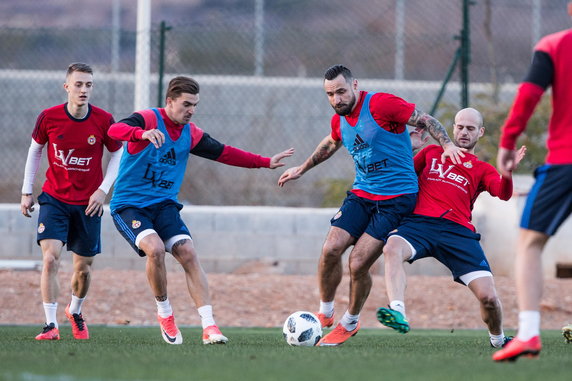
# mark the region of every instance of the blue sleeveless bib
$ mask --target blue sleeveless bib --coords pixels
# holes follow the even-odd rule
[[[414,170],[410,137],[407,129],[399,134],[389,132],[379,126],[372,116],[369,107],[371,96],[375,93],[368,93],[364,100],[356,126],[352,127],[347,121],[345,117],[340,117],[340,125],[342,141],[354,160],[356,175],[352,189],[359,189],[372,194],[381,195],[393,195],[418,192],[417,176]]]
[[[156,117],[157,127],[165,136],[165,143],[158,149],[151,143],[143,150],[135,154],[131,154],[125,149],[120,162],[119,173],[115,183],[113,195],[109,206],[113,210],[126,206],[144,207],[170,199],[178,202],[177,197],[184,177],[191,146],[190,124],[186,124],[179,138],[175,142],[171,139],[166,129],[164,121],[158,109],[152,109]]]

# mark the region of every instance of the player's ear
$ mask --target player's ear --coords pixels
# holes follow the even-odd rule
[[[479,138],[483,136],[485,132],[485,128],[483,125],[481,128],[480,126],[479,133]]]

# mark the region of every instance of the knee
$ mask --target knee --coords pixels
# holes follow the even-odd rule
[[[58,267],[59,267],[59,257],[53,253],[51,252],[45,252],[43,256],[43,266],[49,271],[57,271]]]
[[[164,247],[155,246],[145,250],[146,257],[147,255],[148,261],[155,263],[160,263],[164,262],[165,256],[165,252]]]
[[[386,262],[396,262],[394,261],[400,262],[404,261],[404,258],[402,244],[398,243],[395,239],[389,239],[383,249],[383,255]]]
[[[490,310],[494,310],[498,308],[499,304],[499,300],[497,296],[493,294],[487,294],[479,297],[479,300],[481,304],[485,309]]]
[[[195,250],[183,246],[173,253],[178,261],[185,268],[189,268],[195,266],[199,262],[197,253]]]
[[[80,267],[75,270],[76,277],[81,278],[79,279],[85,280],[89,278],[90,274],[90,266],[86,265]]]
[[[322,256],[324,260],[329,261],[334,261],[338,260],[342,256],[345,251],[345,247],[337,242],[333,241],[326,241],[322,248]]]
[[[370,262],[359,256],[351,256],[349,259],[349,270],[351,278],[357,278],[369,275]]]
[[[546,235],[546,234],[530,230],[521,229],[519,240],[520,245],[527,249],[532,248],[542,249],[546,244],[550,236]]]

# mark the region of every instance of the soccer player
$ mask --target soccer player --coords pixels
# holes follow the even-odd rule
[[[189,153],[230,165],[247,168],[267,168],[274,169],[284,165],[280,160],[293,154],[294,150],[290,149],[277,154],[270,158],[257,155],[220,143],[190,121],[199,102],[199,84],[192,78],[180,76],[172,79],[167,90],[165,108],[141,110],[111,126],[108,134],[113,138],[128,142],[126,150],[122,157],[117,181],[110,205],[114,222],[118,230],[140,256],[146,257],[146,273],[156,304],[163,339],[170,344],[182,344],[183,338],[175,323],[173,311],[167,295],[167,277],[165,265],[165,252],[170,252],[184,268],[189,293],[198,309],[203,329],[203,344],[226,343],[228,339],[223,335],[214,321],[206,274],[202,268],[189,231],[178,213],[183,208],[177,198],[185,173]]]
[[[81,309],[89,288],[91,267],[95,255],[101,252],[100,234],[101,218],[105,198],[116,177],[123,146],[106,134],[114,120],[111,114],[89,103],[93,87],[93,69],[85,63],[72,63],[68,68],[64,88],[67,93],[67,103],[43,110],[37,119],[27,157],[22,189],[21,210],[24,216],[31,217],[34,201],[32,193],[34,180],[41,159],[43,148],[47,144],[48,169],[42,191],[38,198],[40,209],[38,218],[37,241],[41,248],[43,257],[43,266],[41,276],[41,290],[46,321],[43,331],[36,336],[36,340],[60,340],[57,316],[59,285],[57,277],[62,248],[67,244],[67,250],[72,252],[73,270],[71,285],[72,290],[71,301],[65,309],[65,313],[72,326],[73,337],[77,339],[89,339],[89,333]],[[105,177],[102,172],[102,159],[104,146],[111,154]]]
[[[489,330],[490,342],[493,347],[500,348],[508,341],[502,329],[502,307],[496,292],[490,266],[479,243],[480,237],[471,222],[473,204],[480,193],[485,191],[503,200],[511,199],[513,189],[511,172],[501,177],[493,166],[478,159],[474,152],[476,144],[485,131],[482,115],[474,108],[466,108],[456,114],[453,129],[453,138],[456,145],[465,150],[465,156],[460,163],[440,162],[443,149],[436,145],[428,145],[414,157],[415,170],[419,177],[419,191],[418,200],[412,215],[405,218],[397,229],[390,233],[383,252],[385,259],[385,282],[390,303],[388,308],[378,308],[377,317],[381,323],[402,333],[407,333],[410,328],[406,317],[404,300],[406,284],[406,276],[403,264],[428,257],[434,257],[446,266],[452,273],[455,281],[467,286],[480,302],[481,316]],[[524,156],[525,147],[522,147],[518,161]]]
[[[502,129],[497,165],[503,175],[515,167],[515,145],[518,138],[525,129],[528,121],[546,89],[552,86],[552,113],[548,128],[546,164],[536,169],[535,174],[536,181],[529,193],[522,215],[516,252],[515,273],[519,313],[519,323],[517,336],[507,347],[493,355],[494,361],[515,360],[521,355],[538,356],[541,350],[540,327],[540,306],[543,284],[541,254],[548,240],[572,212],[572,38],[572,30],[569,29],[543,37],[535,47],[532,61],[528,73],[519,88],[511,109]],[[568,2],[568,12],[572,17],[572,2]]]
[[[334,65],[325,71],[324,90],[335,113],[331,120],[331,133],[320,142],[313,154],[300,165],[286,170],[279,179],[278,185],[283,186],[286,182],[300,178],[307,171],[329,158],[344,144],[355,162],[356,177],[353,186],[338,212],[331,220],[331,226],[322,249],[318,270],[319,285],[321,302],[318,316],[323,327],[331,327],[334,322],[334,301],[336,290],[342,278],[342,256],[348,247],[354,245],[349,256],[350,282],[350,299],[348,308],[337,326],[317,344],[323,346],[335,346],[341,344],[359,331],[359,315],[370,291],[372,282],[369,269],[381,254],[385,238],[414,207],[418,190],[417,179],[413,167],[410,138],[405,123],[428,131],[445,149],[442,156],[458,162],[464,154],[451,141],[442,125],[433,117],[416,109],[415,105],[389,93],[370,93],[358,90],[358,83],[349,69],[341,65]]]

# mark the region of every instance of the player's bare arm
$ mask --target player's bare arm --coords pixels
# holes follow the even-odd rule
[[[278,185],[281,187],[287,182],[291,180],[295,180],[302,176],[306,172],[313,167],[328,159],[330,157],[341,147],[342,143],[341,141],[335,141],[329,134],[320,142],[311,156],[307,158],[303,164],[299,166],[289,168],[281,175],[278,181]]]
[[[420,128],[428,132],[443,147],[444,151],[442,155],[442,162],[445,162],[446,157],[449,157],[454,164],[461,164],[461,157],[465,156],[462,149],[454,145],[447,133],[447,131],[439,121],[430,115],[415,108],[407,124]]]

